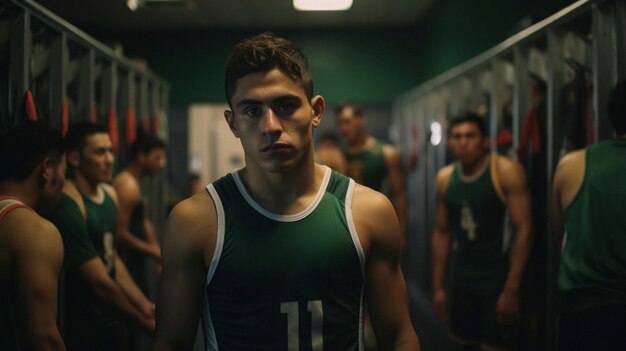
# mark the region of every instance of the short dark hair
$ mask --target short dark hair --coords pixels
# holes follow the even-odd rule
[[[225,72],[225,87],[226,97],[229,103],[236,89],[237,80],[247,75],[260,72],[266,72],[276,68],[288,75],[303,88],[309,100],[313,98],[313,80],[308,61],[304,55],[297,46],[285,39],[276,36],[270,32],[264,32],[255,36],[245,39],[236,45],[229,55],[227,61]]]
[[[622,135],[626,134],[626,80],[622,80],[612,89],[609,95],[608,102],[608,115],[613,128],[618,135]]]
[[[29,177],[39,164],[48,156],[54,166],[60,162],[63,152],[63,139],[60,132],[40,121],[29,121],[21,124],[13,129],[3,133],[0,136],[0,181],[22,181]]]
[[[344,110],[348,108],[352,109],[354,116],[361,117],[365,115],[363,108],[359,105],[355,103],[346,103],[339,105],[335,110],[335,116],[341,114]]]
[[[478,128],[482,136],[486,136],[487,134],[485,125],[484,118],[474,113],[469,112],[454,118],[449,124],[448,133],[449,134],[451,133],[453,128],[458,125],[464,123],[471,123],[475,124]]]
[[[89,136],[102,133],[109,134],[104,128],[99,125],[89,122],[78,122],[73,124],[69,127],[68,131],[65,137],[65,147],[66,151],[81,151],[86,145],[86,141]]]
[[[157,137],[152,135],[147,134],[141,136],[131,145],[129,149],[130,155],[130,160],[135,160],[140,153],[147,154],[156,149],[166,149],[166,143],[161,139]]]

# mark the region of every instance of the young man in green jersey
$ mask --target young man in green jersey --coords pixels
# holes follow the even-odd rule
[[[368,134],[365,124],[365,114],[362,108],[355,104],[345,104],[338,107],[335,112],[336,123],[347,144],[344,152],[348,166],[347,175],[352,178],[358,183],[377,191],[383,191],[384,186],[387,181],[393,203],[403,234],[407,229],[407,210],[408,206],[405,171],[402,164],[400,154],[396,148],[379,140]]]
[[[505,157],[488,153],[488,139],[482,118],[473,114],[467,114],[452,121],[449,128],[449,145],[458,161],[439,170],[436,181],[437,210],[435,228],[432,239],[433,261],[433,307],[439,319],[448,322],[454,341],[465,350],[513,349],[514,324],[519,313],[519,291],[531,244],[531,206],[524,171],[521,165]],[[454,256],[451,267],[452,279],[450,294],[446,294],[445,279],[447,266],[451,249]],[[506,217],[509,217],[515,231],[515,237],[509,232]]]
[[[175,207],[168,220],[163,246],[163,274],[158,295],[156,350],[190,350],[201,317],[206,350],[359,350],[362,345],[362,305],[367,301],[381,350],[419,350],[419,344],[409,318],[406,288],[399,264],[401,244],[400,229],[392,206],[386,197],[314,162],[313,129],[320,124],[326,104],[321,96],[314,96],[312,78],[306,58],[293,44],[270,33],[263,33],[238,43],[230,54],[225,73],[226,94],[231,110],[225,111],[225,118],[234,136],[240,139],[244,149],[246,166],[227,175]]]
[[[128,321],[132,325],[148,332],[154,332],[154,306],[135,284],[124,264],[117,256],[114,245],[117,198],[113,187],[105,183],[111,181],[114,158],[111,141],[106,131],[97,125],[81,122],[71,126],[66,136],[68,175],[59,204],[51,216],[52,221],[60,230],[65,248],[65,325],[64,338],[69,350],[124,350],[127,346]]]
[[[626,350],[626,240],[626,212],[623,207],[626,200],[626,81],[622,81],[610,92],[608,104],[608,115],[617,137],[568,154],[559,162],[554,176],[552,200],[552,208],[554,231],[561,247],[560,267],[558,277],[558,286],[560,291],[559,350]]]
[[[18,127],[0,135],[0,350],[66,350],[57,327],[57,285],[63,259],[63,244],[58,230],[38,213],[48,212],[58,200],[63,186],[65,167],[62,136],[59,132],[39,122],[28,122]]]

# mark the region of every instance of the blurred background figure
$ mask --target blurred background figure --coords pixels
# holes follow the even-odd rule
[[[160,247],[154,227],[148,216],[146,194],[142,194],[142,182],[145,177],[154,175],[161,171],[166,164],[166,156],[165,143],[160,138],[150,135],[143,135],[130,146],[130,161],[126,168],[115,177],[113,184],[118,196],[116,243],[121,257],[135,281],[143,291],[147,294],[147,279],[146,258],[154,260],[157,273],[160,276],[161,266],[161,256]]]
[[[368,134],[366,129],[364,112],[359,106],[352,104],[346,104],[338,107],[335,112],[337,125],[341,134],[345,140],[346,146],[344,151],[348,166],[347,175],[352,178],[358,183],[384,193],[390,193],[393,204],[397,214],[401,229],[404,233],[407,228],[407,211],[406,176],[401,161],[400,154],[394,146],[385,143]],[[387,181],[388,189],[384,188]]]
[[[57,284],[63,260],[63,246],[60,234],[54,225],[40,216],[41,212],[49,211],[59,199],[64,182],[65,164],[63,154],[63,141],[59,132],[38,122],[28,122],[20,127],[0,135],[0,317],[0,350],[66,350],[57,327]]]
[[[68,175],[59,204],[51,215],[52,221],[60,230],[65,248],[65,298],[64,338],[69,350],[126,350],[130,348],[129,341],[130,325],[153,334],[155,326],[154,304],[147,299],[130,275],[124,263],[118,257],[114,243],[114,233],[116,229],[117,196],[113,187],[108,184],[112,178],[114,158],[111,139],[105,130],[93,123],[79,122],[70,127],[65,139],[68,170]]]
[[[322,135],[319,139],[315,152],[315,158],[318,163],[323,164],[340,173],[346,175],[348,170],[347,161],[340,146],[340,142],[338,137],[334,132],[329,132]]]

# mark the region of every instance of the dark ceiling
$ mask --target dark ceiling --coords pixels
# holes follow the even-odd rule
[[[38,2],[69,22],[80,27],[110,31],[176,29],[206,29],[217,28],[224,29],[247,28],[283,28],[288,29],[326,27],[400,26],[416,24],[421,17],[435,0],[354,0],[351,10],[338,12],[299,12],[294,9],[290,0],[184,0],[178,3],[169,3],[149,4],[140,8],[134,12],[127,7],[126,0],[39,0]]]

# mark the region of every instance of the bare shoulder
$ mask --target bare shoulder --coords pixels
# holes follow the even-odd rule
[[[60,233],[56,227],[50,222],[42,217],[34,211],[27,209],[17,209],[12,217],[8,218],[9,224],[13,229],[16,247],[17,251],[21,254],[26,255],[46,255],[51,254],[55,256],[62,255],[63,249],[62,241]]]
[[[395,162],[400,160],[400,152],[394,145],[385,143],[383,147],[383,151],[385,158],[388,162]]]
[[[376,242],[392,243],[394,245],[401,244],[401,236],[397,216],[392,204],[388,198],[383,194],[361,185],[356,184],[353,196],[352,205],[353,219],[358,233],[366,252],[371,245]]]
[[[206,252],[211,252],[215,244],[215,240],[217,233],[217,216],[216,207],[212,198],[206,191],[202,191],[177,204],[170,213],[167,220],[166,231],[166,239],[176,237],[174,241],[178,243],[177,245],[190,245],[189,248],[194,249],[202,249]]]
[[[118,196],[116,190],[112,185],[105,183],[101,183],[101,185],[104,191],[106,191],[113,200],[117,207],[118,203]]]
[[[525,170],[522,165],[518,162],[512,159],[505,156],[499,155],[494,155],[495,159],[497,173],[505,190],[513,186],[526,186],[526,174]]]
[[[117,191],[119,196],[128,194],[131,195],[139,194],[139,190],[140,186],[136,179],[127,171],[120,172],[114,179],[112,184]]]
[[[82,213],[83,217],[86,217],[86,208],[82,197],[78,189],[74,183],[70,181],[65,181],[63,189],[63,193],[69,197],[70,199],[74,201]]]
[[[563,172],[571,169],[578,168],[582,165],[584,165],[586,152],[586,149],[580,149],[582,150],[577,150],[569,153],[564,156],[559,162],[557,168],[557,172],[560,168]]]
[[[555,171],[554,178],[554,183],[557,188],[559,188],[561,183],[565,182],[571,185],[582,182],[582,179],[584,175],[586,150],[582,149],[567,153],[559,162]]]
[[[445,166],[439,170],[436,176],[436,182],[437,192],[439,193],[443,193],[447,187],[449,183],[454,169],[454,165],[452,164],[448,164],[450,165]]]

